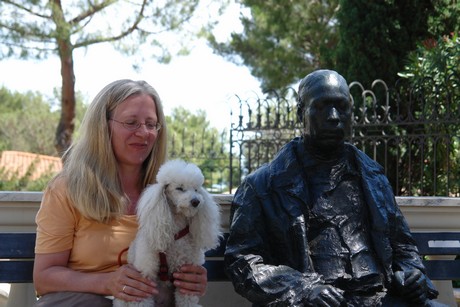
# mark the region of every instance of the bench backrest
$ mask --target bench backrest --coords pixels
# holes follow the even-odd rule
[[[34,252],[36,233],[0,233],[0,283],[27,283],[32,282],[33,268]]]
[[[33,268],[34,252],[36,233],[0,233],[0,283],[31,283],[33,280]],[[225,247],[226,237],[221,242],[219,247],[206,253],[206,267],[208,271],[208,281],[215,281],[228,280],[224,273],[223,264],[223,256]]]
[[[224,255],[228,234],[225,234],[221,240],[220,245],[216,248],[212,250],[206,252],[206,261],[204,265],[207,270],[208,281],[227,281],[228,279],[225,273],[224,266]]]
[[[36,233],[0,233],[0,283],[25,283],[32,282],[34,250]],[[460,233],[428,232],[414,232],[413,236],[417,243],[421,255],[425,256],[434,255],[460,255]],[[428,276],[433,280],[460,280],[460,261],[444,260],[433,260],[425,259],[424,264],[427,269]],[[224,281],[229,279],[225,276],[223,259],[228,233],[221,241],[219,247],[207,252],[205,267],[207,268],[209,281]]]
[[[460,280],[460,260],[454,261],[450,260],[432,259],[428,256],[439,255],[451,255],[455,256],[460,255],[460,233],[450,232],[414,232],[412,235],[416,242],[421,255],[427,256],[424,261],[423,261],[427,271],[427,275],[433,280]]]

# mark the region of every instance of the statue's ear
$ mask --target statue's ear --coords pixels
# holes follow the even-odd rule
[[[302,102],[300,98],[300,96],[298,96],[297,99],[297,117],[299,122],[302,123],[303,123],[304,104]]]

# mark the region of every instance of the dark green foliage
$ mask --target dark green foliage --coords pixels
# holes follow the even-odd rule
[[[377,1],[355,0],[311,1],[289,0],[241,0],[241,4],[244,9],[240,18],[243,28],[241,33],[233,32],[229,41],[219,42],[211,35],[210,42],[215,52],[234,62],[249,67],[253,76],[261,81],[262,90],[281,89],[294,84],[312,70],[320,68],[329,68],[338,70],[349,82],[358,81],[368,88],[375,79],[383,79],[389,86],[393,85],[397,78],[397,73],[403,69],[405,59],[408,53],[415,50],[417,43],[430,37],[436,37],[458,31],[460,24],[460,5],[458,1],[442,0],[383,0]]]
[[[13,92],[3,87],[0,90],[0,152],[4,150],[11,150],[28,152],[53,156],[57,154],[54,143],[55,130],[59,120],[60,108],[54,106],[54,102],[59,100],[59,98],[48,98],[37,92],[27,92],[25,93]],[[78,93],[77,98],[77,112],[74,125],[78,128],[82,117],[86,108],[82,102],[83,98]]]
[[[250,16],[240,16],[244,29],[242,33],[232,33],[230,42],[217,42],[214,37],[210,38],[211,45],[217,53],[237,63],[243,64],[251,69],[251,74],[260,80],[263,90],[278,89],[283,88],[297,81],[311,71],[318,67],[327,66],[331,63],[332,52],[337,42],[337,36],[334,17],[337,8],[338,0],[328,1],[320,1],[249,0],[241,2],[243,6],[250,8],[251,12]]]
[[[216,128],[212,128],[206,116],[206,112],[199,109],[195,115],[183,107],[173,109],[171,116],[167,116],[166,119],[168,126],[168,135],[169,139],[168,148],[170,158],[180,158],[198,165],[201,169],[205,178],[205,186],[210,190],[214,192],[225,192],[225,189],[228,185],[229,172],[228,165],[228,152],[227,147],[228,141],[228,137],[225,131],[220,133]],[[215,189],[216,184],[220,187]]]
[[[336,58],[336,69],[349,81],[360,81],[367,89],[375,79],[382,79],[389,85],[394,84],[398,73],[403,67],[404,59],[409,52],[415,49],[417,42],[428,37],[428,27],[427,18],[434,9],[430,0],[409,0],[401,1],[395,0],[377,1],[355,0],[340,0],[340,9],[337,16],[340,30],[340,38]]]
[[[460,29],[460,2],[457,0],[433,0],[433,4],[434,10],[432,14],[428,18],[429,30],[432,35],[437,38],[446,35],[450,35],[453,33],[459,33]]]
[[[403,71],[398,75],[402,77],[410,80],[412,84],[419,87],[420,89],[425,88],[431,91],[426,93],[428,100],[435,100],[440,97],[435,95],[440,93],[431,92],[437,86],[447,83],[451,77],[460,77],[460,33],[453,33],[450,35],[446,35],[438,39],[428,39],[418,44],[417,49],[410,53],[405,62],[406,64]],[[458,92],[458,87],[453,86],[449,88],[453,93]],[[459,100],[455,101],[460,104]]]
[[[427,174],[435,173],[439,176],[435,178],[426,176],[425,183],[427,187],[435,186],[442,187],[451,186],[450,191],[460,191],[460,182],[446,180],[456,177],[452,174],[460,174],[460,164],[458,158],[460,154],[460,127],[459,123],[460,111],[460,38],[458,33],[450,36],[445,36],[437,40],[426,40],[418,46],[417,50],[410,54],[403,72],[399,74],[413,89],[411,95],[423,97],[423,102],[413,107],[415,116],[424,120],[422,128],[425,135],[435,134],[441,136],[451,135],[453,140],[429,144],[427,146],[430,156],[437,157],[435,164],[427,163],[422,171]],[[442,173],[450,173],[452,176],[440,177]],[[430,188],[426,189],[428,195],[434,195]],[[412,152],[417,153],[417,148]],[[439,192],[446,193],[444,190]]]
[[[54,145],[54,138],[55,128],[59,119],[59,108],[53,107],[53,101],[59,100],[54,98],[50,99],[43,96],[39,93],[29,92],[23,93],[13,92],[3,87],[0,90],[0,156],[3,151],[19,151],[52,156],[56,156],[56,151]],[[41,191],[54,173],[50,171],[45,173],[39,178],[33,178],[35,166],[33,162],[29,167],[25,174],[0,169],[0,190],[29,191]],[[83,99],[79,96],[77,106],[77,116],[75,120],[77,128],[79,125],[86,108],[81,101]]]
[[[12,92],[5,88],[0,88],[0,151],[7,150],[13,150],[44,154],[45,155],[55,155],[56,153],[54,146],[54,133],[58,120],[60,114],[56,111],[52,111],[48,102],[41,94],[30,92],[24,93]]]
[[[35,166],[33,162],[27,170],[25,174],[21,175],[16,172],[11,173],[0,167],[0,191],[43,191],[49,181],[49,180],[56,174],[50,171],[45,173],[38,178],[33,178],[32,176]]]

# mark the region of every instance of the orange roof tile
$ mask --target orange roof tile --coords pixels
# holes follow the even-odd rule
[[[24,176],[29,169],[32,164],[33,164],[31,179],[36,179],[43,175],[51,172],[54,174],[58,172],[62,169],[62,162],[60,158],[56,157],[36,154],[32,153],[16,151],[4,151],[1,153],[0,164],[0,169],[4,169],[8,174],[20,176]]]

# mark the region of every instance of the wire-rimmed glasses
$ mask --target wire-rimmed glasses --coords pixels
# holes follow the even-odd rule
[[[120,124],[122,124],[123,127],[128,130],[133,131],[138,129],[143,125],[145,126],[147,130],[151,131],[155,131],[157,132],[161,129],[162,125],[160,123],[148,122],[142,123],[136,120],[120,121],[119,121],[112,118],[108,120],[111,120]]]

